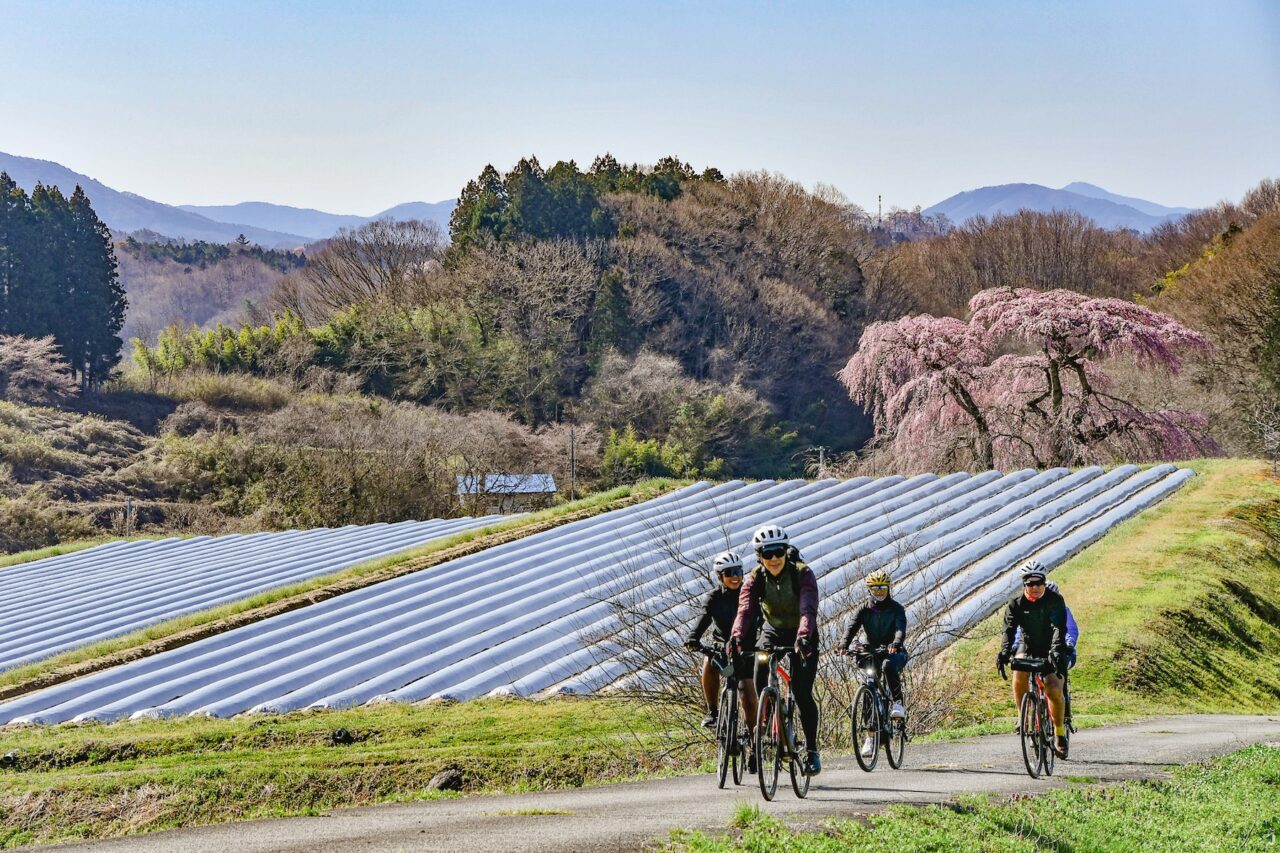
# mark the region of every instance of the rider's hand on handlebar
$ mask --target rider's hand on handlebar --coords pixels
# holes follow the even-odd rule
[[[901,645],[895,643],[890,645],[889,645],[887,650],[889,654],[896,654],[902,650]]]
[[[726,655],[732,657],[736,655],[741,655],[742,651],[740,640],[736,637],[732,637],[725,643],[725,649]]]
[[[806,637],[797,637],[794,646],[794,653],[803,657],[808,656],[811,652],[812,648],[810,638]]]
[[[1012,654],[1008,651],[1002,650],[997,654],[996,664],[997,670],[1002,670],[1008,666],[1012,658]]]

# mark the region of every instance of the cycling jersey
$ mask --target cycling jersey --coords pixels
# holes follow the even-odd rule
[[[873,647],[895,645],[901,645],[905,642],[906,622],[906,612],[904,607],[890,596],[882,600],[870,598],[858,609],[845,635],[843,647],[848,648],[853,644],[859,629],[865,630],[867,644]]]
[[[1065,659],[1066,613],[1065,601],[1059,593],[1047,589],[1035,603],[1020,594],[1008,604],[1005,611],[1004,628],[1001,654],[1007,659],[1013,655],[1015,633],[1019,627],[1023,629],[1024,648],[1030,657],[1046,657],[1055,652],[1060,659]]]
[[[703,599],[702,611],[693,629],[687,638],[686,642],[700,642],[703,635],[709,627],[713,627],[713,638],[716,644],[723,644],[731,634],[738,607],[739,591],[721,585],[720,588],[710,591]]]
[[[1072,649],[1076,646],[1079,638],[1079,630],[1071,609],[1064,603],[1066,614],[1065,644]],[[1014,648],[1021,648],[1023,644],[1023,633],[1020,626],[1015,633]]]
[[[762,616],[764,624],[778,631],[793,632],[798,636],[817,642],[818,586],[813,572],[803,562],[795,561],[789,556],[782,570],[775,579],[761,565],[747,575],[740,593],[737,613],[732,629],[732,636],[745,642],[758,617]]]

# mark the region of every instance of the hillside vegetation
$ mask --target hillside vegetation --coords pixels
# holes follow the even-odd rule
[[[1198,474],[1166,501],[1119,526],[1099,542],[1052,572],[1080,625],[1079,663],[1070,676],[1076,717],[1178,712],[1273,712],[1280,708],[1280,482],[1267,465],[1255,460],[1215,460],[1192,463]],[[978,627],[975,638],[958,643],[950,653],[957,668],[976,674],[978,688],[965,698],[954,723],[1001,731],[1013,724],[1013,706],[1007,687],[994,674],[1000,614]]]

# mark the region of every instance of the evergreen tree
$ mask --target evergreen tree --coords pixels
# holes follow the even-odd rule
[[[0,333],[14,335],[28,335],[33,300],[29,284],[32,238],[34,231],[29,201],[24,191],[5,173],[0,172]]]
[[[118,277],[117,263],[109,230],[96,214],[82,188],[77,186],[69,201],[72,225],[71,241],[73,248],[71,254],[77,259],[78,299],[70,312],[76,319],[74,338],[76,348],[84,366],[83,382],[88,386],[97,386],[108,377],[120,360],[122,343],[119,333],[123,325],[127,299]]]
[[[69,199],[58,188],[37,184],[28,198],[7,175],[0,175],[0,333],[38,339],[51,335],[82,387],[96,385],[108,377],[120,358],[121,342],[117,335],[123,324],[126,299],[118,280],[115,257],[108,229],[96,216],[84,191],[78,187]]]

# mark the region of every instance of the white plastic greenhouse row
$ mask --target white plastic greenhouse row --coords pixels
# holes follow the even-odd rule
[[[928,632],[927,644],[935,647],[949,640],[1006,602],[1019,587],[1018,565],[1033,555],[1051,569],[1117,524],[1176,490],[1194,473],[1164,465],[1142,472],[1129,465],[1104,474],[1098,467],[1072,473],[1056,468],[1033,476],[1029,470],[1005,476],[1010,488],[955,512],[953,504],[939,507],[928,526],[921,531],[922,518],[905,518],[902,510],[889,516],[883,532],[809,562],[819,577],[825,638],[841,637],[847,624],[841,619],[864,593],[856,582],[875,569],[888,568],[894,578],[894,597],[907,605],[911,625],[936,622]],[[625,635],[612,644],[598,642],[590,653],[604,662],[556,685],[557,692],[582,693],[652,681]],[[522,694],[573,667],[559,662],[498,692]],[[663,623],[681,626],[694,614],[689,605],[678,605],[663,613]],[[678,643],[679,628],[673,628],[665,638],[670,643]],[[460,685],[451,695],[466,695],[468,685]],[[402,692],[422,693],[417,684]],[[929,650],[915,643],[916,654]]]
[[[619,602],[655,601],[664,624],[686,627],[693,614],[689,601],[706,587],[706,575],[693,568],[728,546],[744,547],[754,526],[769,520],[784,525],[820,579],[828,622],[850,599],[837,593],[850,588],[874,565],[891,565],[898,580],[897,594],[916,606],[925,590],[940,590],[968,613],[976,599],[991,607],[1006,593],[997,580],[1027,554],[1052,559],[1054,543],[1082,540],[1076,531],[1133,513],[1176,488],[1189,474],[1164,465],[1141,472],[1129,466],[1112,471],[984,473],[815,482],[700,483],[640,505],[576,522],[339,597],[0,705],[0,721],[51,722],[189,713],[228,716],[248,711],[279,712],[308,707],[344,707],[379,699],[407,701],[446,696],[462,699],[491,693],[592,692],[643,674],[644,661],[633,657],[624,638],[607,638],[617,624]]]
[[[116,542],[65,555],[33,561],[0,571],[0,601],[6,602],[0,617],[0,670],[23,665],[81,646],[122,635],[168,620],[297,583],[502,520],[502,516],[325,528],[274,533]]]

